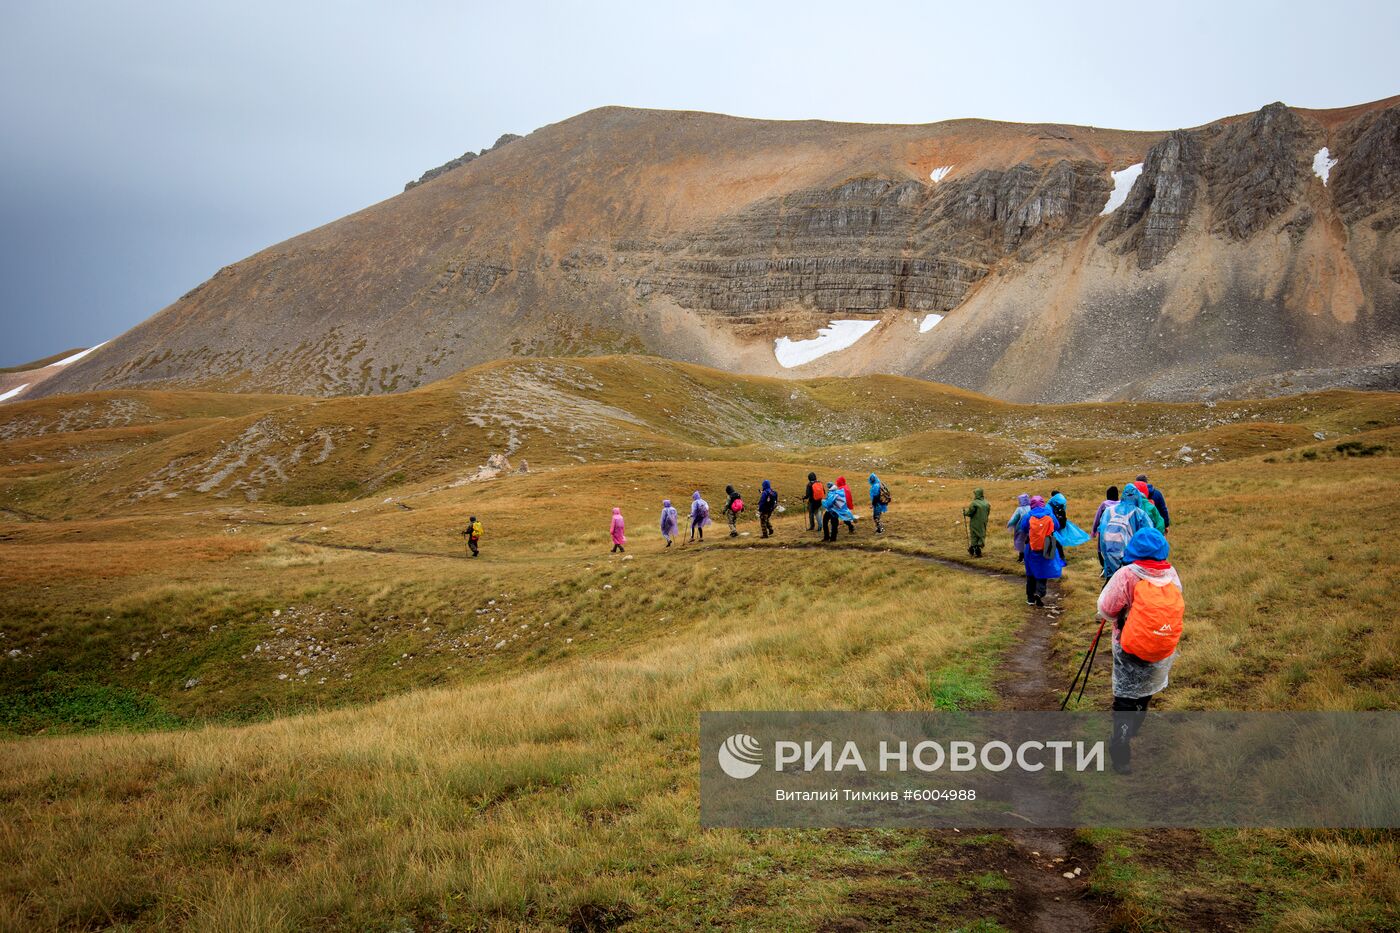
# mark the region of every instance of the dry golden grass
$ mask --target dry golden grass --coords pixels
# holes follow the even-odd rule
[[[3,901],[14,926],[64,927],[123,920],[144,926],[206,929],[335,927],[354,929],[397,923],[549,928],[567,923],[574,906],[591,902],[643,913],[655,926],[690,925],[647,906],[683,902],[696,893],[719,899],[742,879],[728,875],[736,857],[795,857],[815,842],[805,835],[697,831],[695,712],[709,708],[916,708],[923,704],[930,671],[977,660],[1004,642],[1020,618],[995,580],[948,580],[946,572],[873,556],[833,578],[841,594],[820,585],[764,586],[761,577],[800,578],[810,555],[777,555],[756,574],[725,567],[724,584],[761,589],[759,598],[743,610],[729,610],[723,590],[694,605],[693,618],[627,652],[563,662],[469,687],[416,692],[372,706],[236,729],[30,741],[11,746],[0,768],[0,794],[7,803],[0,858],[17,868],[4,880]],[[759,912],[776,923],[816,923],[835,882],[818,878],[787,914]]]
[[[696,825],[696,713],[706,708],[926,708],[938,702],[985,705],[996,661],[1024,617],[1018,585],[908,559],[917,554],[966,559],[960,510],[978,484],[994,503],[985,567],[1018,573],[1003,526],[1017,493],[1063,489],[1083,526],[1104,492],[1146,468],[1171,501],[1173,558],[1185,582],[1189,613],[1183,653],[1161,702],[1165,708],[1395,709],[1400,635],[1389,610],[1397,588],[1385,515],[1397,480],[1395,397],[1349,393],[1214,406],[1106,405],[1023,408],[894,377],[800,383],[742,378],[650,359],[566,361],[564,408],[615,413],[580,435],[554,409],[515,432],[534,472],[452,486],[507,440],[511,426],[497,420],[439,443],[463,396],[523,364],[499,363],[402,397],[283,403],[164,398],[149,429],[162,438],[109,459],[58,460],[0,478],[0,651],[8,651],[0,704],[11,737],[0,756],[1,929],[549,929],[627,921],[636,929],[816,929],[829,916],[855,916],[862,897],[914,898],[944,928],[971,921],[1002,903],[961,873],[963,843],[919,833],[701,833]],[[1101,886],[1139,928],[1179,928],[1193,899],[1228,902],[1259,929],[1369,929],[1397,922],[1393,834],[1211,833],[1195,863],[1159,868],[1151,835],[1103,834]],[[129,500],[129,489],[173,457],[208,458],[267,416],[294,439],[328,426],[376,428],[375,439],[335,446],[344,459],[291,465],[260,501],[195,491]],[[797,499],[808,468],[862,490],[872,463],[896,493],[882,555],[812,545]],[[732,541],[717,521],[703,546],[659,547],[660,499],[685,507],[696,487],[717,507],[729,482],[754,503],[760,478],[774,480],[789,510],[766,543],[749,513]],[[1067,573],[1055,663],[1067,681],[1090,634],[1097,565],[1083,548]],[[97,412],[80,397],[6,408],[0,430],[30,417]],[[1032,444],[1052,463],[1052,479],[1007,479],[1032,464],[1005,462]],[[631,560],[606,554],[611,506],[625,509]],[[472,512],[487,524],[482,559],[467,561],[459,532]],[[96,420],[42,450],[77,450],[113,429]],[[363,489],[391,469],[404,474],[368,496],[336,492],[347,474]],[[309,637],[339,656],[301,675]],[[1183,442],[1227,462],[1182,464]],[[1096,673],[1085,703],[1106,704],[1107,677]],[[40,450],[22,436],[0,446],[0,457]]]

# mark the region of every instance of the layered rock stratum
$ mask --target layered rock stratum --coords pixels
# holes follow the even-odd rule
[[[905,126],[763,121],[709,114],[610,107],[591,111],[428,172],[404,193],[231,265],[150,319],[36,387],[39,394],[137,386],[173,386],[311,394],[384,393],[416,387],[481,362],[502,357],[647,353],[755,374],[834,375],[888,372],[930,378],[1021,402],[1286,392],[1332,385],[1396,388],[1400,375],[1400,97],[1338,110],[1302,110],[1278,104],[1200,127],[1160,132],[970,120]],[[775,359],[775,338],[807,339],[832,320],[878,320],[853,346],[787,370]],[[1116,173],[1141,165],[1130,189],[1112,196]]]

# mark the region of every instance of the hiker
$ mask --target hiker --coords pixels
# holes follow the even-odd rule
[[[1091,530],[1091,538],[1098,539],[1101,522],[1104,512],[1119,501],[1119,491],[1117,486],[1111,486],[1106,489],[1105,497],[1096,511]],[[1098,540],[1096,548],[1098,558],[1102,572],[1105,562],[1102,541]]]
[[[475,515],[469,517],[468,528],[461,533],[466,537],[468,546],[473,558],[479,557],[479,544],[483,529],[482,524]]]
[[[822,506],[824,510],[823,525],[823,541],[837,541],[841,521],[845,523],[849,533],[853,533],[855,516],[846,505],[845,493],[835,484],[828,487],[828,491],[822,502]]]
[[[778,497],[769,480],[763,479],[758,506],[761,534],[761,538],[767,538],[773,534],[772,515],[778,504]]]
[[[841,491],[844,496],[847,510],[854,513],[855,500],[844,476],[839,476],[836,481],[836,485]]]
[[[1030,511],[1030,494],[1022,493],[1017,496],[1017,506],[1007,523],[1007,528],[1011,531],[1013,548],[1016,552],[1018,562],[1024,561],[1025,535],[1020,529],[1021,522]]]
[[[882,483],[876,474],[872,472],[868,478],[870,489],[870,498],[875,530],[877,534],[883,534],[883,515],[887,510],[889,504],[892,500],[892,496],[887,486]]]
[[[1113,623],[1112,648],[1113,733],[1109,748],[1110,760],[1116,772],[1128,773],[1131,758],[1130,739],[1138,733],[1152,697],[1167,687],[1169,671],[1176,656],[1184,617],[1184,602],[1180,578],[1168,560],[1170,545],[1158,530],[1147,527],[1129,541],[1122,567],[1116,571],[1098,596],[1098,617]]]
[[[1139,506],[1145,513],[1156,530],[1165,534],[1166,530],[1165,518],[1157,508],[1150,498],[1150,488],[1145,481],[1137,481],[1131,484],[1138,491],[1142,500]]]
[[[700,541],[703,542],[703,534],[704,528],[711,524],[709,505],[701,496],[700,491],[693,491],[692,504],[690,512],[690,541],[694,543],[698,531]]]
[[[1026,536],[1024,559],[1026,582],[1026,604],[1043,607],[1049,580],[1060,578],[1063,566],[1055,543],[1054,534],[1058,529],[1055,515],[1047,506],[1043,497],[1037,495],[1030,498],[1030,508],[1020,527]]]
[[[1055,489],[1048,503],[1062,529],[1057,535],[1057,540],[1065,547],[1077,547],[1091,540],[1091,536],[1068,519],[1067,514],[1067,498],[1059,491]],[[1064,558],[1064,552],[1061,548],[1061,557]]]
[[[661,514],[660,527],[667,549],[672,545],[674,537],[678,536],[678,512],[673,506],[671,500],[664,499]]]
[[[614,507],[610,528],[610,533],[613,544],[611,554],[625,551],[626,538],[624,533],[625,525],[620,507]]]
[[[726,511],[729,527],[729,537],[738,537],[737,522],[739,514],[744,508],[744,504],[740,495],[733,486],[726,486],[727,502]]]
[[[986,528],[990,513],[990,504],[983,496],[983,488],[975,488],[971,503],[963,509],[962,513],[968,520],[968,552],[970,556],[978,558],[982,557],[982,550],[985,545]]]
[[[804,489],[803,501],[806,503],[807,515],[809,523],[808,530],[813,531],[817,530],[818,521],[821,503],[825,496],[826,488],[824,484],[818,481],[815,472],[809,472],[807,483]]]
[[[1164,535],[1168,533],[1170,525],[1170,517],[1163,493],[1149,482],[1146,474],[1140,474],[1135,478],[1139,482],[1147,484],[1147,497],[1157,510],[1163,521],[1163,527],[1160,529]]]
[[[1151,521],[1141,507],[1143,500],[1137,486],[1125,483],[1120,500],[1105,509],[1098,529],[1099,537],[1099,549],[1104,561],[1103,577],[1107,582],[1123,564],[1127,547],[1134,536],[1143,530],[1152,527]]]

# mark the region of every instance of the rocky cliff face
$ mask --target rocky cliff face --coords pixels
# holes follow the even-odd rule
[[[967,178],[934,185],[907,179],[868,177],[853,179],[829,189],[804,189],[718,219],[714,224],[638,250],[652,255],[634,281],[639,298],[663,293],[683,307],[745,317],[793,304],[839,313],[872,313],[892,309],[943,312],[956,307],[1001,258],[1012,256],[1027,260],[1058,237],[1087,227],[1107,196],[1108,186],[1101,163],[1060,161],[1043,167],[1022,163],[1005,170],[983,170]]]
[[[1122,206],[1111,215],[1099,234],[1099,243],[1114,245],[1121,254],[1136,253],[1139,268],[1149,269],[1163,260],[1183,234],[1193,205],[1203,162],[1202,147],[1195,135],[1185,131],[1175,131],[1148,152],[1142,172]]]
[[[878,327],[851,347],[790,371],[797,375],[901,371],[1021,400],[1169,396],[1289,383],[1289,373],[1308,370],[1307,382],[1390,379],[1400,355],[1400,98],[1336,111],[1299,111],[1280,104],[1198,128],[1155,133],[962,121],[920,127],[776,122],[605,107],[431,171],[400,196],[232,265],[169,308],[40,387],[44,393],[144,384],[323,393],[398,392],[503,355],[646,352],[756,373],[781,374],[772,339],[804,339],[833,317],[879,318]],[[1121,206],[1103,216],[1116,171],[1141,162],[1143,168]],[[946,316],[935,329],[916,325],[930,311]],[[1326,181],[1312,169],[1334,166]]]

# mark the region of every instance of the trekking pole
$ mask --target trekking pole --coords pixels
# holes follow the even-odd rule
[[[1086,651],[1079,668],[1060,707],[1061,712],[1066,709],[1070,697],[1074,692],[1076,686],[1080,686],[1079,699],[1082,699],[1082,695],[1092,668],[1092,661],[1097,649],[1104,626],[1107,620],[1103,619],[1089,647]],[[1081,674],[1084,679],[1081,685]]]

